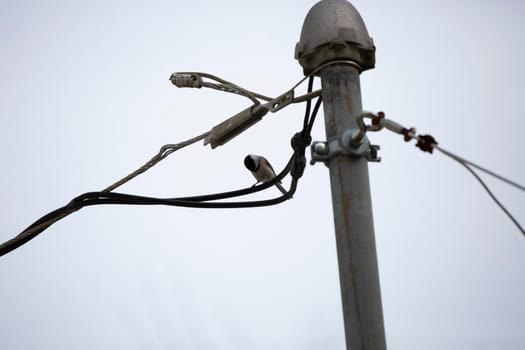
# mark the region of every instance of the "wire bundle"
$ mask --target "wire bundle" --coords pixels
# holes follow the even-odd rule
[[[312,98],[318,95],[312,93],[313,77],[309,77],[308,94],[302,97],[306,103],[306,110],[302,130],[294,135],[292,139],[292,146],[294,151],[284,169],[271,180],[262,184],[228,192],[176,198],[160,198],[134,195],[130,194],[113,192],[117,188],[150,169],[171,154],[181,149],[207,137],[209,132],[201,134],[186,141],[175,144],[169,144],[162,146],[158,153],[138,169],[101,191],[85,193],[73,199],[66,205],[47,214],[29,226],[17,236],[0,245],[0,257],[18,248],[31,240],[53,224],[71,214],[85,207],[97,205],[159,205],[183,207],[217,209],[236,208],[249,208],[276,205],[290,199],[296,191],[298,180],[303,174],[306,162],[305,151],[311,140],[310,133],[321,103],[321,98],[319,97],[312,113],[310,113]],[[268,189],[278,183],[289,173],[292,178],[289,190],[280,196],[272,199],[252,201],[224,201],[222,200],[248,195]],[[252,93],[222,79],[221,83],[232,84],[230,90],[226,91],[247,95],[253,100],[256,96],[268,98],[262,95]]]
[[[18,235],[0,245],[0,256],[7,254],[28,242],[53,224],[67,216],[85,207],[97,205],[161,205],[183,207],[216,209],[239,208],[249,208],[276,205],[290,199],[296,191],[299,178],[303,175],[306,163],[305,151],[311,142],[311,131],[322,102],[321,90],[313,91],[314,75],[326,66],[336,64],[354,64],[350,61],[332,61],[318,68],[302,79],[286,93],[275,99],[250,91],[230,82],[210,74],[194,72],[174,73],[170,79],[175,86],[197,88],[206,87],[229,93],[234,93],[248,98],[257,106],[276,112],[290,103],[306,102],[306,109],[302,129],[291,138],[293,153],[284,169],[271,180],[262,184],[227,192],[174,198],[160,198],[112,192],[117,188],[150,169],[173,153],[200,140],[207,140],[213,130],[176,144],[169,144],[162,146],[158,153],[136,170],[101,191],[85,193],[73,199],[66,205],[47,214],[33,223]],[[408,129],[394,121],[385,118],[383,111],[376,114],[366,112],[357,117],[357,123],[361,131],[354,136],[362,139],[368,131],[379,131],[384,128],[404,136],[405,141],[416,140],[416,146],[423,151],[431,153],[435,149],[463,165],[481,184],[491,197],[525,236],[525,230],[495,196],[472,167],[482,171],[523,191],[525,187],[503,177],[440,147],[432,135],[417,135],[415,128]],[[250,201],[223,201],[229,199],[244,196],[268,189],[281,181],[288,173],[292,178],[289,189],[279,197],[264,200]],[[293,98],[293,90],[309,78],[307,93],[299,97]],[[282,96],[289,98],[284,105],[276,106],[274,101],[281,101]],[[251,124],[253,115],[247,114],[242,116]],[[313,111],[311,107],[311,99],[317,98]],[[371,119],[371,125],[364,124],[365,117]],[[203,78],[211,79],[216,83],[204,82]],[[268,102],[262,106],[259,99]],[[256,116],[259,120],[263,116]]]

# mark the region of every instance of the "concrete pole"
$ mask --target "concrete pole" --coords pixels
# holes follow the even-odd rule
[[[374,232],[367,160],[363,155],[354,155],[338,154],[328,160],[332,195],[344,322],[347,349],[386,349]],[[353,6],[345,0],[323,0],[312,8],[305,19],[300,40],[296,48],[296,57],[304,68],[305,75],[313,72],[325,64],[317,73],[321,79],[327,140],[339,138],[348,129],[358,129],[356,118],[362,111],[359,74],[364,70],[373,68],[375,63],[375,47],[359,14]],[[338,64],[326,65],[328,62],[345,61]]]

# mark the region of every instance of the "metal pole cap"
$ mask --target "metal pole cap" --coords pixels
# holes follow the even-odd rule
[[[353,5],[345,0],[322,0],[312,7],[308,13],[303,24],[300,40],[296,45],[295,56],[303,68],[304,74],[307,75],[323,64],[335,60],[350,60],[356,63],[361,67],[361,71],[374,68],[375,64],[375,46],[360,15]]]

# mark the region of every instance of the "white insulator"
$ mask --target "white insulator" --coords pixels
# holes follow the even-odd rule
[[[405,127],[389,119],[383,119],[382,121],[381,119],[381,124],[386,128],[396,133],[401,134],[402,134]]]

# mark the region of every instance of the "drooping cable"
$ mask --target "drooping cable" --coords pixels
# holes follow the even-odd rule
[[[273,199],[267,200],[243,202],[209,202],[216,200],[250,194],[269,188],[282,179],[289,171],[293,159],[293,155],[289,163],[283,171],[271,181],[257,186],[244,189],[217,194],[177,198],[167,198],[165,199],[124,194],[107,191],[93,192],[86,193],[77,197],[64,206],[51,212],[38,220],[27,228],[17,236],[5,242],[0,245],[0,257],[10,252],[28,242],[53,224],[80,209],[87,206],[109,204],[132,205],[162,205],[197,208],[215,208],[219,209],[232,208],[244,208],[273,205],[278,204],[292,197],[295,192],[298,179],[293,179],[289,191],[281,196]]]
[[[475,177],[492,199],[508,217],[515,225],[521,232],[525,236],[525,230],[514,217],[498,199],[493,193],[488,186],[474,170],[470,167],[469,163],[467,163],[462,159],[453,155],[453,154],[438,147],[433,147],[438,150],[455,160],[463,166]]]
[[[521,185],[485,168],[480,166],[438,146],[438,142],[430,135],[418,135],[415,128],[407,128],[396,122],[386,118],[384,112],[379,112],[376,114],[366,112],[357,117],[357,123],[362,133],[369,131],[378,131],[384,128],[396,133],[404,136],[404,140],[407,142],[413,139],[416,140],[416,146],[425,152],[433,153],[434,148],[443,154],[453,159],[462,165],[475,177],[492,199],[515,225],[524,236],[525,231],[514,216],[509,211],[497,198],[487,185],[481,178],[471,167],[474,167],[494,177],[499,180],[508,184],[520,190],[525,191],[525,186]],[[365,118],[371,119],[372,123],[370,125],[366,125],[363,120]]]
[[[472,162],[466,159],[445,150],[437,145],[433,147],[446,155],[463,164],[471,166],[487,174],[492,176],[497,179],[508,184],[522,191],[525,191],[525,186],[513,181],[506,178],[494,172]]]
[[[219,209],[232,208],[249,208],[273,205],[281,203],[291,198],[297,189],[298,180],[303,174],[306,162],[305,157],[305,150],[311,141],[310,132],[321,102],[321,98],[319,98],[311,114],[309,105],[303,123],[303,129],[292,138],[292,145],[294,152],[285,168],[273,179],[260,185],[238,190],[215,194],[175,198],[158,198],[117,193],[112,191],[137,176],[145,172],[172,153],[182,148],[192,144],[206,137],[210,133],[205,133],[180,143],[163,146],[158,153],[141,167],[110,186],[99,192],[91,192],[78,196],[66,205],[47,214],[25,229],[22,233],[0,245],[0,257],[28,242],[56,222],[76,211],[87,206],[111,204],[128,205],[162,205],[199,208],[215,208]],[[282,180],[289,172],[293,178],[288,191],[279,197],[265,200],[232,202],[215,202],[219,200],[247,195],[269,188]],[[312,93],[310,87],[307,95]]]

